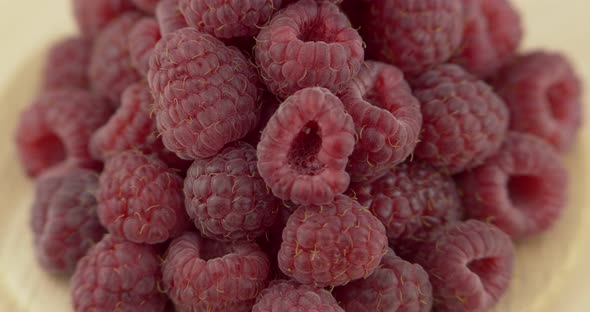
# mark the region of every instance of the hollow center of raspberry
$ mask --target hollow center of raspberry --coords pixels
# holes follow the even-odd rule
[[[213,259],[222,257],[226,255],[231,252],[228,244],[223,242],[215,241],[211,240],[207,240],[203,242],[202,247],[199,254],[200,258],[206,261]]]
[[[494,280],[496,277],[498,272],[502,270],[500,260],[499,258],[488,257],[490,258],[484,258],[473,260],[467,264],[468,269],[478,276],[480,279],[485,290],[486,289],[491,286],[496,284]]]
[[[335,40],[334,36],[327,30],[324,24],[324,20],[320,15],[319,17],[303,27],[302,31],[299,35],[299,39],[305,42],[324,42],[328,43],[336,41]]]
[[[36,144],[38,151],[39,149],[38,155],[44,155],[45,161],[49,167],[53,166],[65,160],[67,156],[65,147],[63,143],[59,137],[52,133],[50,133],[38,139]]]
[[[513,205],[521,209],[525,209],[535,203],[539,195],[539,194],[543,192],[542,183],[539,177],[529,176],[511,176],[508,181],[508,185],[507,186],[509,197]]]
[[[307,175],[316,175],[323,169],[324,165],[317,159],[317,155],[321,147],[322,143],[320,132],[321,131],[318,125],[315,121],[309,121],[302,129],[295,138],[292,143],[288,156],[288,164],[300,174]]]
[[[549,106],[549,109],[554,119],[558,121],[563,121],[567,119],[568,115],[568,105],[566,105],[569,97],[571,96],[569,93],[569,88],[565,82],[559,82],[549,87],[546,94]]]

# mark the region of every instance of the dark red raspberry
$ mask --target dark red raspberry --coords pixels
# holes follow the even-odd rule
[[[273,282],[267,289],[263,290],[256,300],[256,303],[251,312],[277,312],[281,311],[298,312],[320,311],[323,312],[344,312],[330,292],[324,289],[319,289],[306,285],[301,285],[294,281],[289,281],[279,280]]]
[[[519,57],[500,71],[493,84],[500,96],[504,99],[511,114],[510,123],[510,130],[531,133],[547,141],[561,152],[569,150],[575,141],[577,132],[581,126],[582,118],[582,86],[577,74],[566,57],[561,54],[537,51]]]
[[[135,10],[135,7],[131,0],[73,0],[74,16],[82,34],[92,37],[97,35],[113,20],[127,12]]]
[[[42,93],[21,115],[16,134],[16,143],[21,163],[28,175],[34,177],[48,169],[67,162],[73,165],[92,168],[96,166],[96,162],[91,157],[88,146],[91,135],[108,120],[112,112],[110,105],[93,96],[86,91],[78,89],[59,89]]]
[[[164,312],[168,301],[164,294],[159,291],[159,285],[161,281],[160,264],[160,259],[154,247],[147,245],[142,245],[129,242],[106,234],[103,239],[89,251],[87,255],[79,262],[71,282],[71,292],[74,311],[78,312],[87,311],[118,311],[141,312]]]
[[[89,75],[91,86],[94,91],[118,106],[122,92],[131,84],[141,79],[139,74],[132,65],[128,47],[128,40],[130,31],[142,15],[135,13],[127,13],[112,21],[99,35],[95,42],[90,62]]]
[[[138,8],[149,14],[154,14],[156,6],[161,1],[159,0],[131,0],[135,5]]]
[[[462,190],[464,206],[469,217],[491,222],[507,233],[514,239],[521,239],[538,234],[546,230],[558,220],[566,205],[568,182],[568,173],[559,156],[548,144],[533,136],[519,133],[510,133],[498,153],[486,161],[483,165],[465,173],[458,178]]]
[[[379,264],[387,249],[387,239],[385,229],[382,223],[365,208],[349,197],[342,195],[337,195],[333,202],[319,206],[300,206],[289,218],[282,235],[283,241],[278,256],[278,262],[282,271],[299,282],[317,287],[336,286],[343,285],[353,280],[364,278],[372,274]]]
[[[251,312],[254,304],[254,300],[248,300],[246,301],[235,301],[219,304],[214,305],[203,302],[196,303],[189,306],[176,306],[176,309],[171,311],[182,312],[201,312],[199,311],[208,312]]]
[[[138,72],[145,76],[146,76],[149,69],[149,60],[157,43],[161,38],[159,24],[154,18],[150,17],[148,18],[144,18],[138,21],[132,29],[129,34],[128,47],[132,64]]]
[[[154,244],[163,242],[182,233],[186,228],[188,220],[184,210],[182,188],[183,179],[161,161],[153,156],[147,156],[137,151],[126,151],[115,155],[106,161],[104,170],[100,176],[97,198],[99,204],[98,215],[103,225],[114,235],[138,243]]]
[[[523,31],[519,14],[508,0],[461,0],[464,8],[464,17],[463,40],[451,61],[462,66],[471,73],[479,77],[486,77],[492,74],[513,57],[522,39]]]
[[[164,35],[177,30],[188,26],[184,17],[180,11],[179,4],[179,0],[160,0],[155,10],[155,16],[159,24],[161,34]]]
[[[69,37],[55,43],[51,48],[48,53],[47,59],[42,72],[42,89],[45,90],[62,88],[67,87],[75,87],[83,89],[87,89],[89,85],[87,72],[89,64],[92,47],[91,40],[79,37]]]
[[[396,256],[392,250],[388,249],[387,254],[382,258],[381,263],[374,273],[367,278],[351,282],[334,290],[334,295],[345,311],[368,312],[430,312],[433,304],[432,289],[428,275],[420,265],[407,262]]]
[[[346,109],[355,122],[355,129],[358,136],[354,151],[349,160],[347,171],[351,174],[351,181],[369,181],[374,180],[385,174],[388,170],[407,158],[416,146],[422,123],[422,117],[418,100],[413,96],[410,87],[404,79],[403,73],[393,66],[368,60],[359,74],[343,92],[340,97]]]
[[[277,197],[300,204],[322,204],[330,202],[336,194],[344,193],[349,184],[349,177],[345,170],[346,165],[355,143],[353,119],[345,111],[341,101],[328,90],[315,87],[298,91],[283,102],[268,123],[262,134],[261,140],[257,147],[258,169],[262,177]]]
[[[205,158],[217,154],[226,144],[237,140],[247,135],[257,124],[261,92],[256,71],[244,55],[235,48],[226,46],[219,40],[207,34],[203,34],[192,28],[184,28],[164,36],[157,45],[151,58],[148,79],[156,101],[157,126],[163,138],[164,145],[183,159]]]
[[[339,92],[343,90],[354,76],[359,72],[364,58],[364,52],[362,39],[358,33],[351,25],[345,14],[341,12],[338,6],[326,1],[318,2],[311,0],[300,0],[275,14],[268,25],[261,30],[256,39],[255,55],[257,63],[260,67],[261,75],[267,86],[272,92],[284,98],[303,88],[317,86],[328,88],[333,92]]]
[[[208,306],[213,307],[240,301],[245,304],[256,297],[260,291],[266,287],[266,282],[269,272],[269,262],[266,256],[255,243],[239,243],[229,244],[203,239],[194,233],[186,233],[172,242],[168,250],[167,255],[162,267],[164,279],[164,285],[170,297],[176,305],[188,311],[210,311],[208,310],[198,310],[197,307]]]
[[[422,245],[418,255],[414,260],[424,268],[429,275],[434,297],[434,311],[449,312],[474,311],[487,311],[496,304],[507,289],[511,280],[514,254],[513,246],[509,236],[494,226],[477,220],[468,221],[446,225],[433,234],[429,240]]]
[[[488,157],[497,151],[503,141],[508,127],[509,113],[503,100],[495,94],[490,86],[471,75],[457,65],[447,64],[437,67],[420,75],[416,80],[412,81],[415,95],[421,103],[421,107],[423,118],[423,126],[420,142],[415,149],[415,155],[450,174],[454,174],[481,164]]]

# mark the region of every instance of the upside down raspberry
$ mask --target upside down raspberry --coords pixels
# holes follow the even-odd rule
[[[79,37],[70,37],[62,40],[53,45],[49,51],[42,73],[42,89],[45,90],[69,87],[75,87],[85,89],[89,86],[87,71],[89,64],[92,47],[92,41],[85,38]]]
[[[158,22],[154,18],[150,17],[148,18],[144,18],[138,21],[129,33],[128,46],[131,61],[136,70],[144,76],[146,76],[149,69],[149,60],[157,43],[161,39],[160,28]]]
[[[127,12],[135,10],[132,0],[73,0],[74,16],[82,34],[90,37],[94,37],[100,33],[103,28],[113,20]]]
[[[160,0],[155,10],[155,16],[159,24],[161,34],[164,35],[177,30],[188,26],[184,17],[180,11],[179,4],[179,0]]]
[[[316,87],[298,91],[283,102],[268,123],[262,134],[260,142],[257,147],[258,167],[261,176],[277,197],[299,204],[322,204],[330,202],[336,194],[344,193],[349,184],[349,175],[344,171],[355,142],[353,121],[344,109],[342,102],[327,89]]]
[[[160,0],[131,0],[137,8],[138,8],[149,14],[154,14],[155,10],[156,7]]]
[[[252,309],[252,312],[277,312],[281,311],[300,312],[316,311],[329,312],[344,312],[330,292],[324,289],[319,289],[306,285],[302,285],[294,281],[277,280],[279,281],[273,281],[267,289],[263,290],[256,300],[256,303]]]

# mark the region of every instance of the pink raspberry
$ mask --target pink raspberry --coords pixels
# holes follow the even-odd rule
[[[468,71],[478,77],[486,77],[492,74],[513,57],[522,39],[523,31],[519,14],[508,0],[497,0],[493,1],[483,0],[461,0],[464,8],[464,17],[463,40],[451,61],[462,66]]]
[[[262,94],[256,71],[243,54],[235,48],[226,46],[219,40],[207,34],[203,34],[192,28],[184,28],[164,36],[157,45],[151,58],[148,79],[156,101],[157,125],[166,147],[184,159],[206,158],[215,155],[227,144],[245,136],[257,125],[260,98]]]
[[[257,299],[251,312],[277,312],[281,311],[300,312],[318,311],[325,312],[344,312],[330,292],[324,289],[319,289],[306,285],[301,285],[294,281],[274,281],[269,288],[263,290]]]
[[[113,109],[107,104],[86,91],[79,89],[57,89],[41,93],[21,115],[16,132],[16,144],[21,163],[28,175],[32,177],[37,176],[47,169],[66,163],[76,166],[95,168],[98,163],[91,157],[88,146],[91,135],[109,119]]]
[[[153,15],[155,11],[155,9],[160,0],[131,0],[135,5],[136,7],[149,14]]]
[[[87,71],[88,69],[92,47],[92,41],[85,38],[77,37],[69,37],[56,42],[49,51],[42,73],[42,89],[46,90],[70,87],[75,87],[85,89],[89,86]]]
[[[167,300],[164,294],[159,291],[159,286],[161,281],[160,260],[155,248],[151,246],[137,244],[120,239],[107,234],[99,243],[94,246],[78,264],[71,282],[71,292],[74,311],[78,312],[87,311],[118,311],[141,312],[161,312],[165,311]]]
[[[201,302],[187,306],[176,306],[176,309],[171,311],[182,312],[197,312],[201,311],[208,312],[251,312],[254,304],[254,300],[248,300],[246,301],[235,301],[219,304],[213,305],[205,302]]]
[[[127,12],[135,10],[135,7],[131,0],[73,0],[74,16],[82,34],[91,37],[95,37],[113,20]]]
[[[343,285],[351,281],[369,276],[378,266],[387,249],[387,239],[384,225],[366,209],[357,202],[344,195],[337,195],[333,202],[319,206],[300,206],[289,218],[282,235],[283,241],[278,256],[278,262],[282,271],[299,282],[317,287],[336,286]]]
[[[298,204],[322,204],[330,202],[336,194],[344,193],[349,184],[349,177],[345,169],[355,143],[353,121],[344,109],[342,102],[327,89],[315,87],[298,91],[283,102],[268,123],[262,134],[261,140],[257,147],[258,167],[260,174],[276,196],[285,200],[290,200]]]
[[[453,174],[478,166],[488,157],[497,151],[503,141],[508,127],[509,113],[503,100],[494,93],[491,87],[466,72],[460,66],[448,64],[439,66],[422,74],[412,82],[415,96],[420,100],[423,119],[423,127],[420,142],[416,147],[415,154],[418,158],[431,163],[435,167],[443,169],[448,173]]]
[[[466,210],[469,217],[491,222],[507,233],[514,239],[523,239],[543,232],[556,222],[566,206],[567,196],[568,174],[559,155],[546,143],[531,135],[518,133],[510,133],[499,152],[487,160],[483,165],[465,173],[458,179],[462,190],[464,206],[470,208]]]
[[[155,10],[155,16],[159,24],[161,33],[163,35],[173,32],[177,30],[188,26],[184,17],[180,11],[179,4],[179,0],[160,0]]]
[[[143,243],[154,244],[163,242],[182,233],[186,228],[188,220],[184,210],[182,188],[183,180],[160,160],[152,156],[147,156],[137,151],[126,151],[115,155],[106,161],[104,170],[100,176],[97,197],[99,205],[98,214],[102,224],[114,235],[136,243]]]
[[[367,278],[351,282],[334,290],[334,295],[345,311],[388,312],[430,312],[433,304],[432,289],[428,275],[420,265],[407,262],[396,256],[392,250],[388,249],[387,254],[382,258],[381,263],[374,273]]]
[[[499,72],[493,83],[499,95],[504,99],[511,114],[510,123],[510,129],[515,131],[531,133],[547,141],[561,152],[569,150],[573,145],[582,122],[582,86],[577,74],[565,56],[555,53],[537,51],[518,57]]]
[[[149,69],[149,60],[157,43],[161,38],[160,30],[158,22],[152,17],[144,18],[138,21],[132,29],[129,34],[128,47],[132,64],[136,69],[140,73],[144,76],[146,76]]]
[[[418,100],[412,95],[412,91],[403,77],[403,73],[393,66],[368,60],[359,74],[343,92],[340,97],[346,109],[355,122],[355,130],[358,136],[354,151],[349,160],[347,170],[350,174],[352,181],[371,181],[383,176],[388,170],[406,159],[415,148],[422,124],[422,117]]]
[[[260,68],[262,77],[270,91],[284,98],[303,88],[316,86],[325,87],[336,93],[342,91],[350,81],[359,71],[364,58],[364,52],[360,35],[351,25],[345,14],[335,5],[327,1],[317,2],[310,0],[300,0],[275,14],[268,25],[261,30],[256,39],[255,55],[256,61]]]
[[[269,263],[266,256],[255,243],[246,242],[229,244],[203,239],[194,233],[186,233],[171,243],[162,267],[165,289],[174,303],[187,311],[210,311],[208,310],[197,310],[197,307],[207,306],[211,308],[222,305],[227,305],[237,301],[245,304],[256,297],[261,290],[266,287],[266,282],[269,272]]]

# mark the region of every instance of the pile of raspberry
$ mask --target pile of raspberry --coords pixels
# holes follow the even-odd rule
[[[559,52],[542,51],[519,52],[523,31],[519,14],[509,0],[242,0],[72,0],[80,34],[57,42],[49,51],[37,97],[22,114],[16,133],[16,144],[24,172],[37,184],[31,218],[36,256],[45,271],[71,277],[71,300],[74,311],[224,311],[235,312],[330,311],[369,312],[486,311],[492,309],[507,291],[513,274],[514,244],[548,231],[567,207],[568,175],[561,156],[571,150],[581,123],[581,84],[571,62]]]

